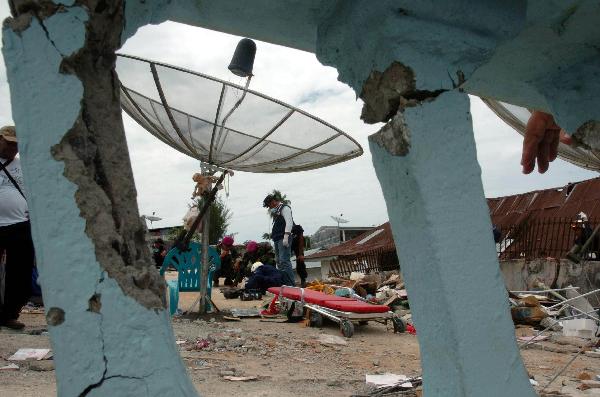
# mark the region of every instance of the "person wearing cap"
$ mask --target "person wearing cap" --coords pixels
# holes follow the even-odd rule
[[[238,257],[237,252],[233,246],[234,244],[234,240],[232,236],[225,236],[217,246],[217,248],[220,253],[221,266],[219,270],[214,273],[213,280],[213,287],[219,287],[219,278],[223,277],[225,278],[224,285],[229,286],[234,286],[234,281],[236,278],[234,266]]]
[[[245,285],[245,291],[259,290],[264,294],[269,287],[278,287],[282,285],[284,276],[283,272],[272,266],[266,265],[256,261],[251,267],[251,274]]]
[[[584,245],[591,236],[593,232],[593,230],[588,220],[588,216],[583,212],[581,212],[576,215],[576,221],[571,223],[571,228],[574,229],[575,235],[574,244],[580,247]]]
[[[21,309],[27,302],[31,294],[34,259],[34,249],[31,234],[28,206],[25,197],[20,159],[16,157],[18,150],[17,138],[14,126],[4,126],[0,130],[0,259],[3,251],[5,258],[4,300],[0,306],[0,326],[16,329],[24,329],[24,324],[18,321]]]
[[[271,235],[274,245],[277,268],[283,273],[283,279],[284,285],[291,286],[295,286],[295,277],[291,262],[291,232],[293,225],[292,211],[290,206],[281,202],[274,195],[268,194],[263,201],[263,207],[269,208],[273,218],[273,223]]]

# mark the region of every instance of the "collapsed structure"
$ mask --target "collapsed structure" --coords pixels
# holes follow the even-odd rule
[[[186,376],[173,342],[164,301],[164,282],[149,269],[151,263],[135,201],[135,191],[120,112],[118,76],[114,73],[115,51],[143,25],[171,20],[259,39],[315,53],[322,63],[337,68],[340,80],[350,85],[365,103],[364,121],[387,123],[370,141],[374,165],[383,189],[421,347],[425,396],[534,396],[514,341],[509,312],[488,310],[492,307],[505,307],[506,296],[489,232],[491,228],[477,164],[467,93],[489,97],[552,113],[560,126],[573,133],[578,144],[599,149],[600,46],[600,4],[589,0],[575,3],[465,1],[405,3],[391,0],[372,3],[341,1],[255,1],[252,6],[234,0],[168,1],[85,0],[78,2],[11,1],[12,17],[4,23],[3,48],[27,187],[31,195],[30,210],[55,358],[59,394],[65,396],[104,395],[156,395],[189,396],[197,394]],[[469,289],[455,288],[466,283]]]

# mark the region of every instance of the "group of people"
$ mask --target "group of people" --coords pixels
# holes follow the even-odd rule
[[[221,267],[213,276],[213,286],[219,286],[219,278],[224,278],[224,285],[236,287],[246,277],[245,289],[258,290],[265,290],[270,287],[283,285],[295,286],[295,277],[291,261],[292,253],[296,258],[296,270],[300,278],[301,287],[305,285],[307,276],[306,267],[304,261],[304,239],[302,226],[294,224],[290,205],[282,202],[272,195],[267,195],[263,201],[263,207],[268,208],[272,216],[273,221],[271,235],[273,249],[269,242],[261,243],[250,241],[246,242],[244,255],[239,255],[234,245],[234,239],[230,236],[225,236],[217,247],[220,253]]]

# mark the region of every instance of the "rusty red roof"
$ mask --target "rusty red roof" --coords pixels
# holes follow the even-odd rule
[[[551,218],[563,218],[574,219],[579,212],[585,212],[589,218],[600,218],[600,177],[579,182],[571,183],[566,186],[530,192],[509,196],[487,199],[492,223],[499,225],[512,225],[519,224],[526,220],[535,220]]]
[[[380,249],[392,251],[396,250],[391,230],[390,222],[387,222],[379,226],[362,234],[355,238],[323,251],[321,251],[305,257],[305,261],[329,257],[349,256]]]
[[[550,219],[556,219],[574,220],[576,215],[580,212],[586,213],[589,219],[600,219],[600,177],[588,180],[572,183],[565,186],[535,191],[509,196],[487,199],[492,223],[504,227],[503,238],[515,225],[526,224],[532,224],[532,221],[544,221]],[[394,251],[395,246],[389,221],[372,230],[368,231],[353,239],[323,251],[307,256],[305,260],[319,259],[329,257],[351,256],[379,249]],[[559,242],[549,239],[538,242],[535,248],[547,252],[550,246],[554,247],[560,258],[572,244],[568,220],[563,226],[560,220],[555,225],[545,226],[544,233],[558,236],[558,232],[554,233],[553,228],[567,228],[567,234],[559,236],[563,239]],[[513,248],[524,242],[515,240],[512,242]],[[562,246],[556,248],[557,244]]]

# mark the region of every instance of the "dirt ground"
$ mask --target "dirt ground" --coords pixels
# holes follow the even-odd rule
[[[406,375],[410,377],[420,375],[419,351],[417,337],[407,333],[394,335],[391,325],[372,323],[356,327],[354,337],[342,340],[346,344],[325,344],[319,338],[329,335],[340,336],[339,325],[327,322],[322,328],[310,328],[301,323],[283,323],[284,319],[270,319],[246,318],[239,321],[227,321],[220,314],[199,319],[191,317],[173,319],[173,327],[183,360],[194,383],[202,396],[340,396],[365,395],[365,374],[382,374],[387,372]],[[52,360],[30,362],[18,362],[20,369],[16,371],[0,370],[0,397],[26,397],[51,396],[57,394]],[[579,351],[580,340],[555,336],[551,340],[537,344],[535,348],[523,350],[522,355],[529,372],[542,387]],[[42,311],[22,314],[21,319],[28,326],[21,333],[0,328],[0,368],[10,363],[6,359],[19,348],[51,348]],[[582,382],[576,377],[585,371],[594,379],[600,372],[600,359],[581,354],[546,391],[560,392],[567,396],[599,395],[600,389],[592,389],[582,392],[575,388]],[[233,308],[251,308],[260,306],[261,301],[226,300],[216,289],[212,294],[216,306],[223,311]],[[181,293],[179,306],[186,310],[197,297],[197,293]],[[243,377],[256,377],[256,380],[238,381],[227,380],[226,376]],[[196,341],[204,344],[202,349],[196,345]]]

